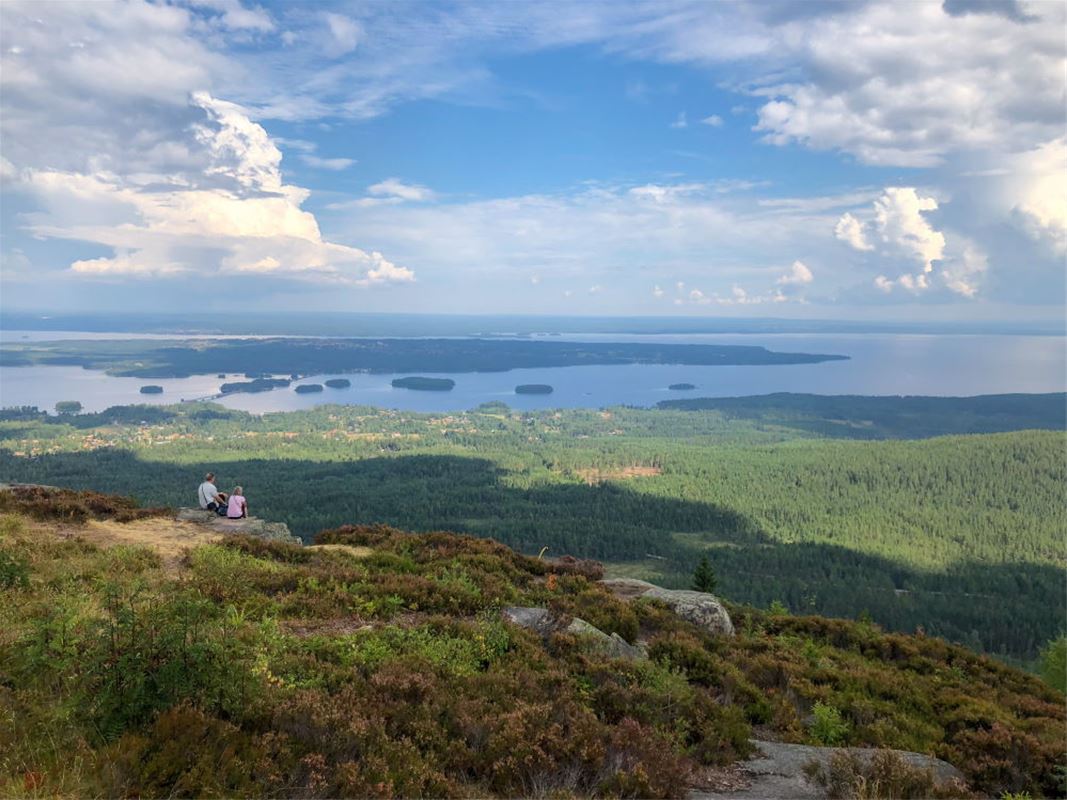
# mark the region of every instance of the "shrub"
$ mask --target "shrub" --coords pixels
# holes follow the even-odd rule
[[[178,705],[161,713],[144,734],[126,734],[105,751],[100,779],[103,796],[114,797],[260,797],[286,787],[296,767],[294,756],[285,737],[252,735],[191,705]]]
[[[9,552],[5,549],[0,548],[0,589],[25,588],[29,586],[29,568],[26,559]]]
[[[849,731],[849,723],[842,718],[841,712],[837,708],[820,702],[816,702],[813,709],[813,717],[809,727],[812,738],[818,743],[828,746],[835,746],[845,741]]]
[[[260,679],[253,672],[255,642],[249,640],[251,632],[234,611],[223,613],[219,607],[195,592],[180,592],[164,599],[141,595],[137,587],[130,590],[114,587],[105,594],[105,617],[89,635],[83,651],[81,708],[83,716],[100,739],[113,740],[130,727],[145,723],[157,713],[185,700],[207,709],[237,718],[248,712],[262,688]]]
[[[78,491],[40,486],[23,486],[19,485],[0,492],[0,511],[16,512],[41,520],[56,519],[79,523],[92,519],[112,519],[119,522],[127,522],[139,519],[170,514],[172,510],[160,507],[140,508],[133,499],[87,491]]]
[[[1040,658],[1040,672],[1045,681],[1061,692],[1067,694],[1067,634],[1050,641],[1042,651]]]
[[[866,760],[851,753],[836,752],[831,758],[827,769],[815,760],[804,767],[806,774],[825,788],[829,798],[847,800],[880,800],[887,797],[896,800],[915,800],[959,798],[977,798],[960,781],[938,782],[931,769],[922,769],[909,764],[893,751],[879,751]]]

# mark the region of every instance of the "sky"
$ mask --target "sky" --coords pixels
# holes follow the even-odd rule
[[[672,0],[256,3],[239,0],[48,2],[8,0],[0,5],[0,306],[8,310],[217,312],[312,311],[724,316],[926,321],[1055,320],[1064,316],[1067,245],[1067,3],[1018,0],[931,0],[927,2],[723,2]]]

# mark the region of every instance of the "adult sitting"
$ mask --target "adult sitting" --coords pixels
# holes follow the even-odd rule
[[[239,486],[234,489],[229,498],[227,508],[227,517],[231,519],[237,519],[247,517],[247,503],[246,499],[243,495],[243,488]]]
[[[201,509],[212,511],[220,516],[226,515],[227,511],[226,495],[219,492],[215,485],[215,477],[213,473],[209,472],[198,488],[198,495],[199,505]]]

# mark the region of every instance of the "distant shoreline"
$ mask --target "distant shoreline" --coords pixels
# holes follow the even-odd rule
[[[228,336],[411,337],[483,336],[588,335],[778,334],[887,334],[1067,336],[1067,326],[1062,319],[1003,322],[907,322],[852,320],[817,320],[766,318],[726,318],[650,316],[628,317],[610,316],[598,317],[550,315],[470,315],[375,313],[267,313],[188,314],[82,314],[5,310],[0,313],[0,329],[7,331],[65,331],[69,332],[193,336]]]

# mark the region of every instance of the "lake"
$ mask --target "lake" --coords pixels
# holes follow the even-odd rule
[[[553,340],[761,345],[778,352],[817,352],[851,356],[849,360],[815,364],[706,367],[665,365],[588,366],[526,369],[489,373],[418,374],[453,378],[457,384],[452,392],[424,392],[393,388],[390,383],[398,374],[319,375],[297,383],[319,383],[330,377],[349,377],[352,387],[298,395],[291,387],[258,394],[230,394],[216,401],[224,406],[258,413],[301,409],[328,403],[359,404],[414,411],[450,411],[468,409],[489,401],[502,401],[519,410],[620,405],[651,406],[661,400],[684,397],[736,396],[785,392],[828,394],[964,396],[981,394],[1062,392],[1067,388],[1067,338],[1054,336],[866,334],[732,334],[613,335],[564,335]],[[176,379],[117,378],[75,366],[0,367],[0,406],[34,405],[50,411],[58,400],[79,400],[88,411],[135,403],[167,404],[214,395],[223,381],[213,375]],[[515,395],[515,385],[545,383],[556,389],[552,395]],[[150,337],[62,332],[46,334],[51,339]],[[0,335],[5,342],[42,335],[9,330]],[[138,390],[147,383],[163,386],[163,394],[141,395]],[[696,384],[695,391],[671,391],[666,387],[678,383]],[[233,365],[230,380],[242,380],[240,365]]]

